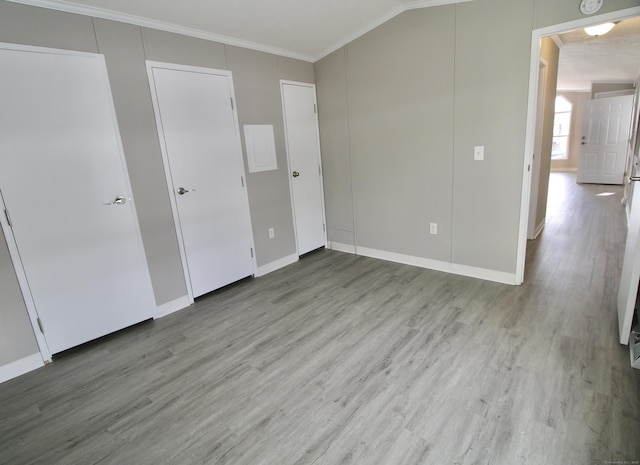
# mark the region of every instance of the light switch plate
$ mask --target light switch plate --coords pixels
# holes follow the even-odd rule
[[[480,161],[484,160],[484,146],[475,146],[474,149],[474,160],[476,161]]]

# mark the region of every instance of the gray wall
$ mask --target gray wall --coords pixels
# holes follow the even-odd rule
[[[326,196],[327,220],[330,240],[386,251],[515,274],[516,264],[527,107],[531,37],[533,29],[582,18],[575,0],[476,0],[471,2],[406,12],[315,63]],[[640,5],[640,0],[605,2],[602,13]],[[473,161],[473,146],[485,146],[485,162]],[[438,236],[428,235],[428,222],[438,222]]]
[[[320,129],[320,139],[322,155],[322,165],[325,196],[327,232],[329,241],[350,246],[355,246],[353,202],[351,178],[352,174],[351,167],[347,79],[346,64],[346,48],[342,48],[315,64],[315,70],[317,83],[318,115]]]
[[[314,66],[310,63],[242,49],[208,41],[116,22],[28,6],[0,0],[0,41],[5,42],[101,53],[105,55],[114,101],[156,301],[160,305],[187,295],[186,284],[183,275],[158,138],[144,59],[231,70],[233,74],[240,123],[274,124],[277,147],[278,171],[249,174],[247,181],[253,229],[255,234],[257,264],[261,266],[296,252],[288,180],[279,80],[283,79],[314,83]],[[5,242],[0,240],[0,350],[0,367],[38,351]],[[268,227],[275,227],[276,239],[268,240]]]
[[[551,168],[551,157],[553,138],[553,130],[555,110],[555,103],[559,55],[559,49],[550,37],[544,37],[541,42],[540,54],[547,64],[547,72],[546,87],[544,95],[545,101],[544,108],[541,149],[540,157],[540,164],[537,205],[536,213],[535,226],[540,225],[545,220],[546,214],[549,185],[549,179]]]
[[[229,66],[234,75],[234,85],[237,97],[239,125],[250,124],[272,124],[274,128],[278,170],[253,173],[249,173],[245,158],[245,169],[247,174],[254,238],[259,265],[271,262],[279,258],[296,253],[290,194],[289,187],[282,108],[279,80],[280,76],[279,60],[271,54],[236,47],[228,46],[227,51]],[[271,226],[276,230],[274,239],[268,239],[268,230]],[[312,71],[314,65],[308,64]],[[242,138],[243,150],[246,150]]]
[[[454,48],[453,8],[422,9],[398,16],[348,46],[347,74],[352,173],[357,246],[445,260],[451,260],[451,230],[452,174],[451,170],[453,122]],[[428,235],[428,222],[436,222],[439,226],[439,235]],[[437,47],[424,47],[431,43],[443,44]]]

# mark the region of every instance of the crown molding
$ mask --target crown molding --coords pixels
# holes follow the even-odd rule
[[[416,9],[432,7],[452,4],[469,2],[475,0],[416,0],[405,2],[404,10],[409,10]]]

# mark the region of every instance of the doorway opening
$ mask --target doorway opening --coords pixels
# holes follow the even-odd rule
[[[628,9],[582,19],[534,30],[532,34],[532,41],[527,122],[525,141],[525,152],[524,157],[520,223],[517,258],[516,277],[516,283],[524,283],[525,261],[527,253],[527,241],[530,230],[529,225],[530,207],[533,202],[530,195],[536,194],[534,191],[532,170],[535,162],[534,155],[536,151],[535,144],[538,125],[539,65],[541,54],[541,42],[543,38],[547,38],[597,24],[609,21],[621,21],[640,16],[640,7],[634,7]],[[544,205],[548,191],[545,185],[538,193],[544,195]],[[551,148],[546,156],[550,158],[551,154]],[[551,76],[545,77],[548,81]],[[555,109],[551,109],[553,114]]]

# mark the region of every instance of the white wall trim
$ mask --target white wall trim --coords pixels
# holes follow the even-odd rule
[[[633,7],[599,15],[587,17],[568,22],[537,29],[532,31],[528,104],[526,125],[525,144],[523,154],[524,160],[523,167],[521,201],[516,266],[516,284],[521,284],[524,279],[526,249],[531,179],[531,174],[526,168],[531,164],[535,138],[537,97],[538,65],[540,58],[540,41],[543,37],[561,33],[608,21],[615,21],[640,16],[640,7]]]
[[[155,314],[154,319],[161,318],[190,306],[194,302],[190,301],[188,294],[181,297],[157,306]]]
[[[2,366],[0,366],[0,383],[2,383],[44,366],[45,364],[40,353],[36,353]]]
[[[300,259],[297,254],[292,254],[269,263],[265,265],[260,266],[257,268],[256,277],[260,277],[265,275],[296,262]]]
[[[537,239],[537,238],[540,234],[544,228],[546,223],[545,222],[545,218],[543,218],[540,223],[536,226],[533,232],[533,239]]]
[[[353,254],[357,254],[356,247],[357,246],[353,245],[342,243],[330,241],[328,244],[329,249],[341,252]]]
[[[577,168],[573,167],[554,167],[552,163],[551,168],[551,172],[577,172],[578,170]]]
[[[358,246],[357,251],[359,255],[415,266],[427,269],[444,272],[511,285],[517,284],[515,274],[480,268],[436,260],[368,248]]]
[[[143,27],[155,29],[216,42],[264,52],[309,62],[313,62],[312,56],[254,42],[183,26],[166,22],[91,6],[77,4],[62,0],[7,0],[11,2],[23,4],[60,11],[116,21]]]

